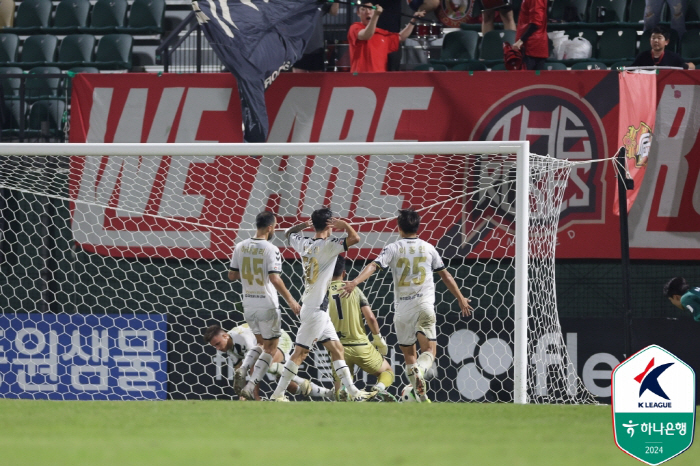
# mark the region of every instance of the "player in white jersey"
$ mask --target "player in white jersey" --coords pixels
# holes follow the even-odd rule
[[[284,392],[288,384],[296,375],[299,367],[308,355],[313,344],[317,341],[325,346],[330,354],[335,371],[345,385],[351,400],[364,401],[370,394],[359,390],[355,387],[348,367],[344,360],[344,352],[328,313],[328,287],[331,281],[336,260],[339,254],[360,241],[360,237],[348,223],[342,220],[333,218],[331,210],[326,207],[314,211],[309,221],[288,229],[286,233],[290,245],[302,258],[305,286],[300,314],[300,325],[296,336],[294,352],[285,364],[285,369],[276,389],[271,398],[275,401],[287,401]],[[315,229],[315,236],[311,238],[302,236],[299,232],[311,226]],[[345,238],[331,237],[333,228],[344,230],[347,234]]]
[[[256,235],[252,238],[243,240],[236,245],[232,256],[228,278],[233,281],[241,280],[244,317],[256,338],[258,346],[251,348],[234,377],[234,389],[247,399],[254,399],[254,388],[265,374],[272,363],[281,333],[281,317],[277,292],[281,294],[295,314],[299,313],[300,306],[287,289],[280,275],[282,271],[282,261],[279,249],[270,242],[276,226],[276,220],[273,213],[265,211],[256,216]],[[249,381],[245,383],[246,374],[253,364],[255,368]]]
[[[346,283],[343,296],[349,295],[357,285],[371,276],[379,266],[383,269],[390,268],[392,272],[394,285],[394,307],[395,311],[394,324],[399,345],[404,355],[407,373],[410,381],[421,401],[429,401],[424,374],[432,367],[436,354],[435,288],[432,273],[437,273],[457,300],[464,317],[470,316],[472,310],[468,299],[463,296],[452,276],[446,269],[440,256],[433,246],[417,237],[420,224],[420,215],[412,209],[399,210],[398,227],[401,239],[385,247],[375,261],[367,265],[355,279]],[[418,358],[415,344],[417,340],[422,352]]]
[[[226,332],[218,325],[211,325],[205,331],[203,337],[205,341],[227,355],[237,370],[241,369],[244,360],[251,349],[259,348],[254,334],[248,325],[244,324]],[[334,390],[321,387],[306,379],[295,377],[288,387],[288,391],[293,394],[300,394],[307,397],[332,399],[335,394]],[[267,373],[277,376],[281,374],[285,362],[292,347],[292,340],[285,331],[281,329],[279,343],[271,363],[267,369]],[[258,385],[256,384],[253,391],[253,397],[243,397],[249,399],[259,399],[258,390]]]

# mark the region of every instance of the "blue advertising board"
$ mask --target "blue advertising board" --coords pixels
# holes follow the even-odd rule
[[[167,320],[164,314],[101,315],[17,313],[13,314],[0,314],[0,397],[17,398],[71,400],[147,400],[165,399],[167,395]]]

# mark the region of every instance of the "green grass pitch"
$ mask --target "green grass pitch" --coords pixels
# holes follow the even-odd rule
[[[81,466],[127,466],[131,465],[166,466],[266,465],[277,466],[300,465],[308,466],[435,465],[531,465],[535,466],[558,465],[629,465],[642,464],[619,450],[613,441],[610,406],[586,406],[483,404],[464,403],[458,404],[323,403],[300,402],[285,404],[260,402],[212,401],[113,402],[0,400],[0,466]],[[692,447],[668,463],[675,466],[700,464],[700,448]]]

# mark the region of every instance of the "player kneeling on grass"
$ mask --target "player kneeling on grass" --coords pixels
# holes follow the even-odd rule
[[[244,324],[226,332],[218,325],[211,325],[205,331],[203,337],[206,343],[210,344],[218,350],[227,354],[233,363],[236,370],[246,374],[253,372],[252,354],[262,354],[262,349],[257,343],[254,335],[248,325]],[[307,380],[297,376],[293,379],[288,388],[289,393],[309,397],[330,399],[334,397],[334,390],[321,387]],[[270,364],[265,366],[266,372],[279,377],[283,369],[283,365],[292,347],[292,341],[286,332],[282,330],[278,345],[275,349],[275,353]],[[245,399],[259,399],[258,387],[261,376]]]
[[[353,280],[346,283],[342,296],[349,296],[358,284],[370,277],[378,267],[383,269],[390,268],[392,272],[394,285],[395,311],[394,324],[399,345],[404,355],[407,375],[416,392],[418,401],[428,401],[425,373],[432,367],[436,354],[435,288],[432,273],[437,273],[457,300],[463,316],[470,316],[472,310],[468,299],[463,296],[452,276],[446,268],[436,249],[430,244],[417,237],[420,224],[420,215],[412,209],[400,210],[397,220],[399,233],[402,239],[385,247],[376,259],[365,267],[361,273]],[[417,357],[416,340],[420,344],[421,354]]]
[[[675,307],[689,311],[692,315],[695,321],[700,321],[700,287],[690,288],[683,277],[675,277],[668,282],[664,287],[664,294]]]
[[[331,210],[327,208],[320,208],[312,213],[311,222],[305,222],[287,230],[286,235],[290,246],[301,256],[304,272],[304,291],[300,315],[300,325],[296,335],[294,352],[285,364],[282,376],[271,398],[274,401],[288,401],[284,395],[287,385],[297,373],[299,367],[308,355],[311,347],[316,342],[323,344],[330,354],[333,368],[340,377],[348,392],[349,398],[354,401],[364,401],[371,395],[366,392],[359,390],[354,386],[351,374],[344,360],[344,351],[328,314],[328,290],[336,260],[339,254],[360,241],[359,235],[346,221],[333,218]],[[316,230],[313,238],[305,237],[298,233],[311,226]],[[348,235],[343,238],[330,236],[334,228],[344,230]]]
[[[386,391],[393,382],[395,377],[390,365],[383,357],[387,355],[388,348],[384,339],[380,333],[379,325],[366,297],[358,287],[347,297],[339,296],[344,287],[345,267],[345,260],[344,256],[338,256],[333,273],[333,277],[329,289],[329,314],[344,350],[344,356],[350,372],[354,374],[354,367],[358,366],[367,373],[377,377],[378,382],[371,391],[376,392],[375,397],[387,401],[397,401],[394,397]],[[371,345],[365,332],[363,316],[374,338]],[[334,372],[337,394],[340,388],[340,380]]]

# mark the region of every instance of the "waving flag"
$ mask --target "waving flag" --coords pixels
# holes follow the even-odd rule
[[[198,20],[215,53],[236,78],[241,99],[244,128],[244,138],[246,142],[266,142],[269,126],[263,91],[277,78],[281,71],[289,69],[301,56],[314,29],[319,12],[317,0],[200,0],[192,2]]]

